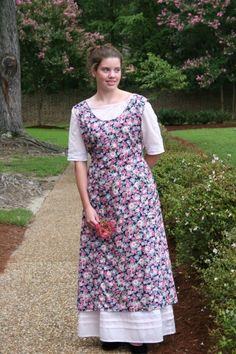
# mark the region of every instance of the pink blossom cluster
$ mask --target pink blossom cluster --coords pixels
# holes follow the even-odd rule
[[[230,0],[208,0],[188,1],[172,0],[174,1],[166,0],[157,0],[157,2],[161,7],[160,13],[157,17],[157,23],[159,26],[166,25],[171,28],[181,31],[185,29],[186,24],[191,26],[195,26],[201,23],[207,25],[207,26],[216,30],[221,26],[221,20],[224,16],[228,7],[230,4]]]
[[[27,27],[28,26],[34,28],[32,29],[36,29],[38,27],[38,23],[34,19],[25,17],[23,20],[23,25]]]
[[[16,0],[16,5],[19,6],[25,4],[31,4],[32,2],[32,0]]]
[[[211,57],[208,55],[206,55],[206,56],[193,59],[187,59],[184,63],[182,67],[183,70],[186,70],[198,68],[201,66],[202,66],[207,62],[208,62]]]
[[[219,64],[215,64],[215,59],[208,53],[206,53],[206,56],[198,57],[200,58],[190,59],[186,60],[182,67],[183,70],[193,70],[197,71],[195,78],[199,86],[203,88],[208,87],[216,80],[216,78],[220,76],[221,74],[226,72],[225,68]]]
[[[66,53],[63,55],[63,59],[64,67],[63,72],[64,74],[73,72],[76,69],[72,66],[70,66],[70,62],[67,54]]]

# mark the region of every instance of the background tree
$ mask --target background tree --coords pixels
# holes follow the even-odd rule
[[[23,133],[23,127],[21,113],[21,97],[20,74],[20,68],[19,49],[16,24],[16,17],[15,0],[4,1],[6,0],[0,0],[0,75],[0,134],[5,133],[12,134],[14,135]]]
[[[157,31],[156,19],[160,7],[155,0],[132,0],[134,1],[116,0],[109,1],[101,0],[80,0],[78,2],[82,11],[81,22],[84,28],[88,31],[98,31],[104,35],[105,40],[120,48],[128,56],[135,62],[147,58],[147,52],[153,52],[154,54],[163,55],[166,41],[166,33],[171,31],[167,28],[164,29],[160,28]]]
[[[203,88],[217,86],[221,86],[221,103],[222,109],[224,108],[223,95],[223,85],[230,82],[232,83],[233,91],[233,99],[232,106],[233,116],[235,113],[235,85],[236,77],[235,73],[236,61],[236,32],[235,28],[236,18],[236,0],[216,0],[180,1],[158,0],[157,2],[161,8],[160,13],[157,17],[157,22],[159,26],[168,26],[172,31],[170,38],[175,53],[172,57],[178,65],[184,68],[193,88],[197,85]]]
[[[86,78],[85,65],[85,56],[87,48],[102,40],[104,38],[98,33],[87,32],[79,25],[81,12],[77,4],[72,0],[36,0],[32,1],[18,0],[18,26],[20,39],[22,74],[22,86],[24,92],[38,92],[41,98],[38,102],[38,125],[41,125],[41,112],[43,101],[43,95],[44,91],[53,92],[71,87],[82,87]]]

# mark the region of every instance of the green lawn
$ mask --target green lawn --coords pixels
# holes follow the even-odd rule
[[[68,130],[64,129],[59,129],[53,128],[49,129],[39,128],[26,128],[26,132],[27,131],[29,135],[40,140],[46,141],[50,143],[64,147],[67,147],[68,141]]]
[[[65,156],[40,156],[36,157],[16,155],[16,156],[8,158],[8,161],[0,161],[0,172],[18,173],[22,173],[26,175],[31,175],[39,177],[53,176],[58,175],[63,172],[66,167],[68,163]]]
[[[15,156],[9,156],[7,160],[0,161],[0,172],[18,173],[22,173],[27,175],[31,175],[39,177],[44,177],[57,175],[63,172],[66,167],[68,163],[66,157],[62,155],[40,156],[34,156],[18,154],[13,155]],[[67,147],[68,135],[68,130],[64,129],[54,129],[32,128],[26,128],[27,132],[33,137],[53,144],[58,145],[64,148]]]
[[[179,137],[187,140],[195,144],[210,155],[214,154],[224,161],[228,160],[236,166],[236,128],[205,128],[201,129],[194,129],[174,131],[170,132],[171,135]]]
[[[18,208],[17,209],[7,210],[1,209],[0,212],[0,223],[11,224],[12,224],[20,226],[24,226],[28,224],[31,220],[33,215],[32,211],[28,209]]]

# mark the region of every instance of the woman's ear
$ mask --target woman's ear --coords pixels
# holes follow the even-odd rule
[[[94,79],[96,76],[95,69],[93,68],[91,71],[91,75]]]

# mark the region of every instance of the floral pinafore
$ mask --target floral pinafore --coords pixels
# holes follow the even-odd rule
[[[158,193],[151,171],[143,157],[143,148],[141,122],[146,98],[140,95],[133,95],[123,113],[114,119],[107,121],[99,120],[93,113],[85,100],[74,107],[84,142],[87,150],[91,156],[91,162],[88,172],[88,191],[91,204],[101,218],[116,220],[116,230],[111,239],[105,241],[97,235],[95,230],[86,224],[84,212],[82,219],[80,246],[78,294],[78,311],[149,311],[178,302],[174,283]]]

